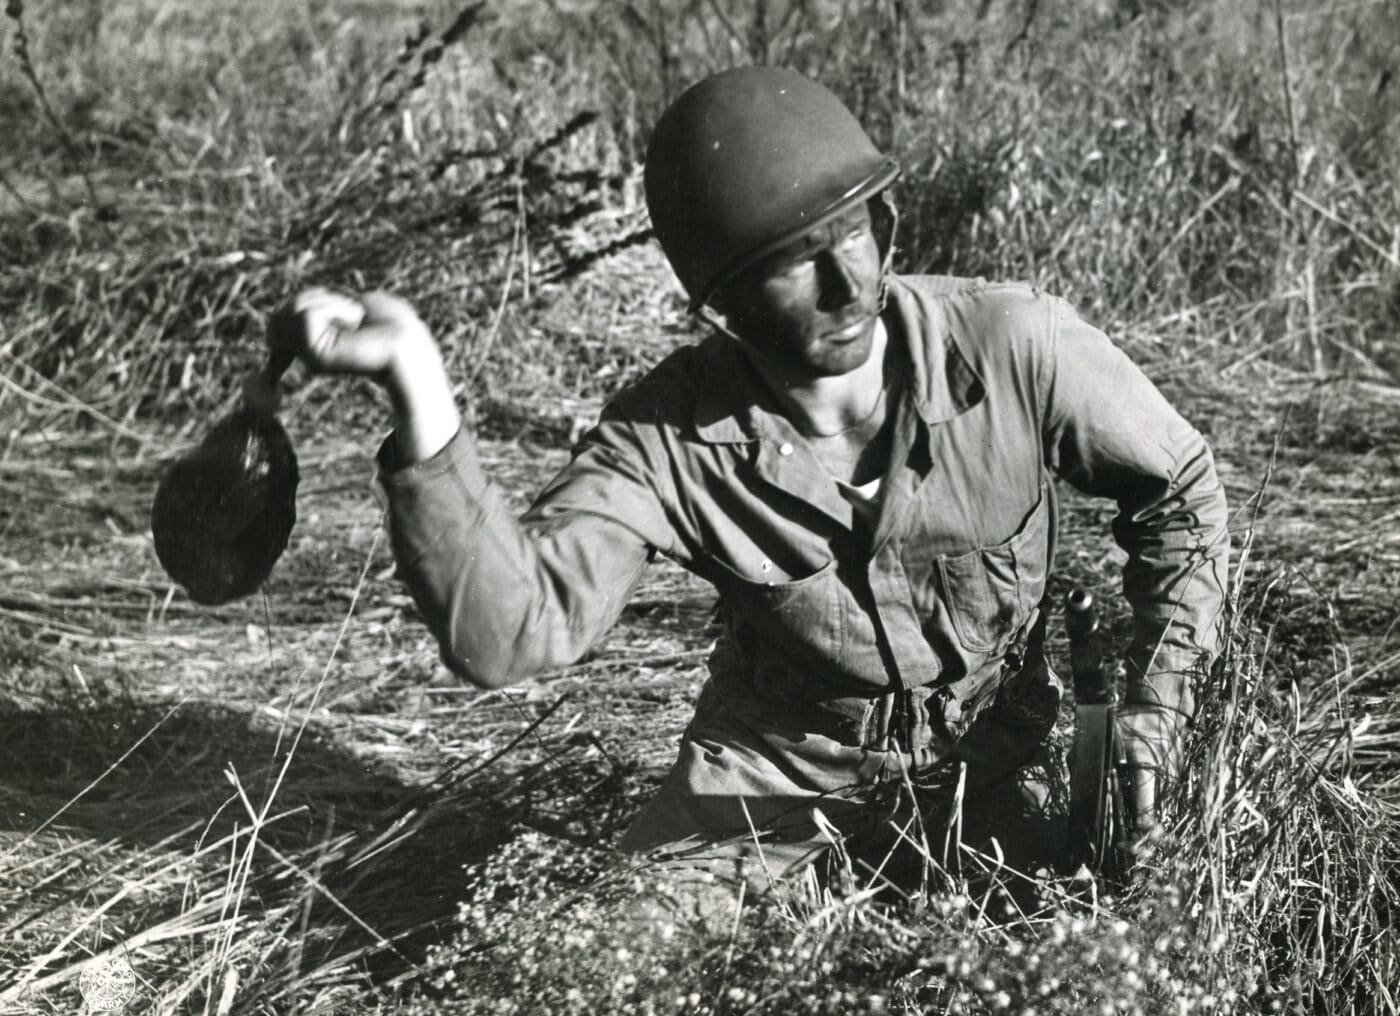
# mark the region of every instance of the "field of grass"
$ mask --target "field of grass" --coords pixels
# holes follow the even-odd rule
[[[357,0],[9,3],[0,35],[0,556],[0,1013],[65,1013],[80,1006],[79,976],[94,957],[121,956],[138,978],[129,1012],[272,1013],[1400,1013],[1400,147],[1400,6],[1392,0],[1104,0],[1076,5],[1003,0],[529,0],[496,6]],[[366,387],[292,375],[282,415],[302,460],[297,529],[263,595],[213,610],[192,604],[159,570],[147,517],[160,472],[236,399],[272,308],[303,284],[389,289],[413,301],[442,341],[496,483],[523,509],[610,391],[698,333],[646,228],[638,167],[649,124],[669,97],[707,70],[755,60],[789,63],[826,80],[902,158],[900,268],[1031,280],[1064,295],[1123,344],[1212,442],[1231,502],[1235,584],[1230,643],[1192,734],[1192,774],[1142,884],[1122,894],[1047,873],[1034,915],[1011,908],[994,862],[965,854],[931,863],[935,893],[894,907],[859,897],[748,908],[724,926],[638,922],[629,901],[666,890],[660,875],[622,865],[609,846],[663,775],[704,674],[713,593],[669,564],[654,565],[617,629],[581,663],[507,691],[475,692],[449,679],[394,574],[368,478],[388,411]],[[1067,495],[1056,594],[1079,582],[1113,604],[1120,560],[1106,533],[1114,507]]]

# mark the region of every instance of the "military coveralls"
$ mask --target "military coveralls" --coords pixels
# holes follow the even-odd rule
[[[1018,703],[1044,701],[1050,684],[1040,649],[1042,609],[1056,526],[1053,475],[1119,504],[1112,535],[1127,555],[1123,586],[1135,618],[1126,698],[1192,712],[1191,672],[1216,651],[1226,576],[1225,502],[1207,445],[1128,358],[1063,302],[1025,286],[935,277],[892,277],[885,318],[895,356],[892,449],[873,524],[864,520],[774,402],[734,339],[719,334],[679,350],[612,400],[567,465],[518,521],[480,471],[473,443],[460,434],[435,457],[399,470],[380,457],[398,566],[452,670],[483,686],[497,686],[578,658],[613,625],[650,558],[661,552],[716,585],[724,627],[709,660],[709,677],[671,773],[622,841],[633,850],[772,824],[800,830],[789,839],[812,840],[807,806],[851,802],[901,768],[921,771],[976,741],[978,713],[999,714],[1000,730],[982,741],[984,760],[1013,767],[1030,755],[1053,721],[1054,706],[1017,717]]]

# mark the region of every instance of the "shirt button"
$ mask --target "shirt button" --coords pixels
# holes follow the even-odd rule
[[[794,450],[794,446],[788,442],[784,442],[778,446],[778,453],[783,456],[790,456]]]

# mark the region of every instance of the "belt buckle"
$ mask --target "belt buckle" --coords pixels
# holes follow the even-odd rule
[[[894,700],[887,739],[896,748],[916,761],[942,740],[935,728],[934,711],[928,704],[932,701],[937,709],[938,721],[947,728],[944,712],[948,698],[947,690],[940,687],[922,686],[914,689],[901,688],[889,693]]]

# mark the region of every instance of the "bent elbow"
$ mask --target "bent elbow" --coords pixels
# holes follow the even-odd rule
[[[513,673],[508,668],[500,667],[481,666],[481,662],[458,652],[444,641],[440,646],[440,658],[444,665],[457,677],[476,688],[489,691],[499,690],[517,683],[526,675]]]

